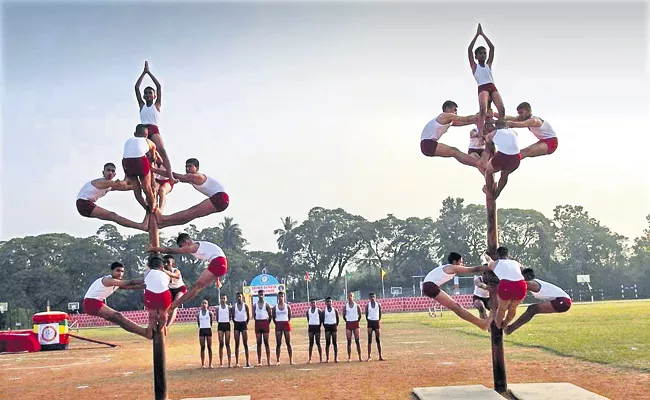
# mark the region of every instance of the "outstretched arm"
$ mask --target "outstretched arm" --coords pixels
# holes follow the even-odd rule
[[[475,72],[476,68],[476,64],[474,60],[474,54],[473,52],[476,41],[481,33],[481,28],[480,23],[477,29],[477,30],[477,31],[468,48],[468,58],[472,72],[473,73]]]
[[[451,116],[452,126],[464,126],[473,124],[477,124],[476,123],[479,117],[479,114],[473,114],[475,115],[464,116],[460,116],[454,115],[452,118]]]
[[[537,127],[541,127],[542,123],[542,121],[538,118],[530,118],[523,121],[510,120],[506,123],[508,123],[508,127],[513,128],[522,128]]]
[[[155,247],[148,243],[146,250],[148,252],[156,252],[172,254],[188,254],[195,253],[198,249],[198,244],[196,243],[191,244],[191,245],[179,248],[161,247]]]
[[[489,52],[488,56],[487,63],[490,68],[492,68],[492,64],[494,60],[494,58],[495,48],[493,44],[484,33],[481,28],[479,23],[480,34],[481,34],[485,40],[489,48]]]
[[[489,270],[489,267],[487,266],[467,267],[465,266],[454,266],[454,270],[456,274],[472,274],[481,273],[485,272]]]
[[[207,179],[205,175],[197,173],[195,174],[183,174],[173,173],[173,177],[181,182],[187,183],[191,183],[197,185],[202,185]]]

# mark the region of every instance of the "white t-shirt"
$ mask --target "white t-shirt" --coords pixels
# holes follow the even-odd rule
[[[117,286],[105,286],[102,281],[105,278],[111,278],[111,275],[106,275],[95,280],[88,289],[85,294],[84,298],[94,299],[98,300],[103,301],[108,297],[114,293],[118,288]]]
[[[427,274],[423,282],[431,282],[435,283],[439,287],[445,283],[453,279],[456,274],[448,274],[444,272],[443,268],[451,264],[445,264],[434,269]]]
[[[373,302],[368,302],[367,307],[366,305],[367,315],[367,319],[369,320],[378,321],[379,319],[380,304],[379,303],[375,301],[375,304],[373,308],[372,303]]]
[[[509,155],[515,155],[520,153],[520,147],[517,135],[515,131],[509,128],[502,129],[498,129],[492,139],[498,151],[504,154]]]
[[[452,124],[451,123],[443,125],[437,122],[437,119],[441,114],[439,116],[427,123],[422,132],[420,141],[424,140],[429,139],[437,141],[440,139],[443,134],[447,132],[449,128]]]
[[[553,300],[557,298],[570,298],[570,296],[563,290],[559,287],[548,282],[537,279],[534,280],[540,284],[540,291],[538,292],[530,291],[533,296],[538,299],[543,300]]]
[[[123,158],[140,158],[146,155],[150,150],[149,144],[147,138],[141,137],[132,137],[127,140],[124,146]]]
[[[160,270],[154,269],[150,269],[146,274],[144,278],[144,283],[148,291],[155,293],[162,293],[169,290],[170,278],[166,273]]]
[[[500,280],[519,281],[524,279],[519,263],[513,260],[509,259],[499,259],[495,260],[496,264],[494,272]]]
[[[202,329],[211,329],[211,319],[210,312],[209,310],[205,310],[205,314],[204,315],[204,310],[199,310],[198,316],[199,324],[199,328]]]

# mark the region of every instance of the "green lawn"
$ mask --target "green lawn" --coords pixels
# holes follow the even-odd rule
[[[616,301],[574,304],[567,313],[561,314],[538,315],[510,336],[505,336],[506,350],[508,345],[540,348],[557,354],[600,363],[646,371],[650,371],[650,300]],[[421,323],[432,326],[437,329],[454,329],[469,335],[484,335],[474,327],[461,320],[451,312],[445,312],[444,317],[433,319],[424,313],[410,314],[385,314],[386,323],[398,323],[405,318],[417,318]],[[522,314],[525,308],[519,307],[518,315]]]
[[[505,337],[506,347],[510,346],[535,347],[560,355],[616,366],[631,368],[646,372],[650,371],[650,299],[637,301],[619,301],[573,304],[571,310],[564,314],[539,315],[512,335]],[[443,318],[430,318],[427,313],[384,314],[382,331],[390,333],[390,325],[408,322],[423,324],[435,329],[452,330],[464,335],[483,337],[487,337],[487,333],[482,332],[457,317],[451,312],[445,311]],[[83,329],[81,335],[102,340],[127,341],[133,338],[131,334],[115,328]],[[196,333],[196,324],[179,324],[172,327],[172,335],[189,336],[194,337]],[[306,325],[304,318],[292,321],[292,326],[299,328]],[[518,314],[523,313],[524,308],[520,306]]]

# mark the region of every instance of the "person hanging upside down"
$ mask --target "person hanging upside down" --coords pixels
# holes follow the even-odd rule
[[[559,287],[548,282],[539,279],[535,279],[534,271],[530,268],[525,268],[522,272],[527,284],[527,288],[535,298],[543,301],[529,306],[525,312],[514,322],[503,329],[505,334],[510,334],[531,320],[536,314],[564,313],[571,309],[572,301],[569,295]]]
[[[461,318],[473,324],[482,330],[486,330],[491,322],[491,319],[484,320],[477,317],[465,309],[446,293],[440,289],[443,284],[453,279],[456,274],[472,274],[484,271],[488,268],[484,266],[478,267],[464,267],[462,257],[459,253],[451,252],[448,257],[448,264],[443,265],[435,268],[426,275],[422,287],[423,294],[438,301],[441,305],[448,308]]]

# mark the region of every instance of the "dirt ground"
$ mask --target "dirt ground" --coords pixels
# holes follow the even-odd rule
[[[257,367],[249,369],[201,369],[195,326],[177,327],[167,338],[167,379],[170,399],[248,394],[254,399],[410,399],[413,387],[481,384],[491,388],[492,378],[490,345],[487,333],[482,337],[469,336],[450,329],[436,329],[416,323],[395,323],[382,325],[385,362],[342,362],[338,364],[307,364],[308,341],[304,324],[295,323],[293,334],[294,352],[297,365],[287,365],[286,351],[283,346],[282,360],[285,365]],[[150,341],[120,334],[114,340],[122,346],[109,348],[73,340],[70,351],[62,351],[0,355],[0,399],[153,399],[152,353]],[[650,373],[612,367],[555,355],[542,350],[509,346],[506,350],[508,383],[569,382],[612,399],[650,399]],[[339,358],[343,361],[347,359],[344,333],[339,340]],[[365,360],[366,345],[365,332],[362,331],[362,355]],[[218,365],[218,348],[215,335],[214,364]],[[251,347],[251,360],[256,360],[254,338]],[[274,361],[274,339],[272,339],[271,354]],[[314,359],[318,359],[314,347]]]

